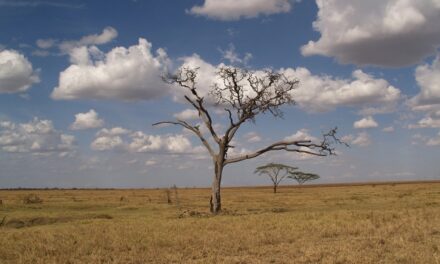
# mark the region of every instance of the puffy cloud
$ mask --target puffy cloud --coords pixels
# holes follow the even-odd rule
[[[294,134],[285,138],[284,139],[284,140],[289,141],[303,141],[308,140],[315,141],[319,140],[317,138],[310,135],[308,130],[306,129],[302,129],[300,130],[299,130]]]
[[[123,135],[126,135],[130,133],[130,131],[126,129],[119,127],[114,127],[110,129],[104,128],[102,129],[96,133],[96,137],[94,140],[91,144],[91,148],[94,150],[100,151],[116,149],[123,149],[125,148],[125,144],[122,138]]]
[[[428,116],[418,121],[418,123],[414,125],[414,124],[407,126],[410,128],[440,128],[440,119],[436,119],[432,117]]]
[[[91,144],[91,149],[99,151],[110,150],[115,149],[122,150],[134,153],[161,152],[165,153],[178,154],[194,153],[196,154],[200,152],[198,148],[193,148],[191,143],[185,136],[177,134],[178,135],[150,135],[140,131],[132,132],[126,129],[118,127],[110,129],[102,129],[96,133],[96,137]]]
[[[299,67],[295,69],[291,68],[285,68],[278,70],[290,78],[295,78],[299,79],[300,83],[298,87],[292,91],[293,97],[299,107],[310,112],[321,112],[328,111],[340,106],[355,106],[365,108],[365,112],[369,112],[380,113],[393,111],[394,107],[401,96],[400,90],[391,85],[385,79],[377,79],[361,70],[357,70],[352,73],[353,79],[339,79],[331,76],[323,75],[313,75],[307,68]],[[189,57],[182,58],[182,67],[194,68],[198,68],[197,82],[199,94],[205,97],[210,103],[214,102],[209,93],[213,83],[223,86],[223,82],[216,74],[221,67],[228,66],[222,63],[217,65],[213,65],[205,61],[195,54]],[[174,95],[176,100],[182,101],[184,90],[179,87],[175,91]],[[256,71],[256,74],[262,74],[262,71]],[[376,110],[371,108],[373,105]]]
[[[246,134],[245,133],[244,137],[247,142],[252,143],[260,142],[262,140],[261,136],[257,135],[259,134],[255,132],[250,132]]]
[[[355,122],[354,121],[353,127],[357,129],[373,128],[378,127],[378,123],[374,120],[372,116],[369,116],[362,119]]]
[[[257,17],[260,15],[267,15],[290,12],[291,4],[289,0],[273,0],[269,1],[265,0],[243,0],[239,1],[231,0],[205,0],[202,6],[195,6],[186,12],[195,15],[205,16],[212,19],[223,20],[238,20],[241,18],[252,18]]]
[[[119,136],[97,136],[91,144],[91,149],[101,151],[114,149],[118,147],[122,147],[123,146],[123,142],[121,137]]]
[[[360,132],[362,133],[358,133],[357,136],[349,135],[345,136],[341,138],[342,141],[347,143],[351,145],[356,145],[361,147],[365,147],[370,145],[372,142],[368,133],[364,132]]]
[[[176,119],[185,120],[192,120],[199,119],[199,115],[197,110],[193,109],[186,109],[178,113],[174,114],[174,116]]]
[[[7,121],[0,122],[0,150],[6,152],[32,153],[37,154],[41,154],[60,153],[60,154],[72,152],[75,147],[75,140],[74,136],[65,134],[55,129],[51,120],[41,120],[35,117],[31,122],[18,124]]]
[[[110,129],[104,128],[102,129],[95,134],[98,136],[118,136],[128,134],[130,133],[130,130],[120,127],[114,127]]]
[[[421,65],[416,68],[415,74],[416,80],[421,90],[419,94],[409,100],[410,105],[414,107],[421,106],[438,105],[437,109],[440,109],[440,56],[438,55],[433,61],[431,65],[427,64]]]
[[[424,58],[435,53],[440,44],[440,15],[440,4],[438,0],[413,1],[403,0],[372,0],[368,1],[358,0],[354,1],[350,0],[316,0],[319,9],[318,17],[313,26],[322,35],[318,41],[310,41],[300,49],[303,55],[321,55],[334,57],[341,63],[352,63],[360,65],[398,66],[411,65],[420,61]]]
[[[286,76],[299,79],[300,83],[299,87],[293,91],[294,98],[300,107],[308,111],[317,112],[329,111],[339,106],[358,106],[365,107],[371,105],[376,105],[387,106],[395,104],[400,98],[400,90],[391,85],[385,79],[376,79],[372,76],[363,72],[362,70],[357,70],[353,72],[353,79],[339,79],[328,76],[320,76],[314,75],[306,68],[299,67],[295,69],[289,68],[281,70]]]
[[[81,130],[85,129],[98,128],[103,126],[104,122],[102,119],[99,119],[98,114],[95,110],[92,109],[85,113],[79,113],[75,115],[75,119],[74,123],[71,124],[70,128],[74,130]]]
[[[187,138],[182,135],[170,135],[166,136],[156,135],[147,135],[142,132],[138,131],[131,135],[132,142],[128,146],[130,151],[137,152],[144,152],[157,151],[161,150],[170,153],[189,153],[193,152],[191,142]]]
[[[133,152],[143,152],[156,151],[162,148],[163,143],[162,138],[161,136],[157,135],[148,135],[142,132],[138,131],[134,133],[131,136],[132,141],[131,142],[128,146],[129,150]]]
[[[440,55],[438,55],[431,64],[426,64],[418,66],[415,71],[415,75],[417,83],[420,88],[420,93],[408,100],[408,104],[413,111],[422,112],[426,113],[425,117],[418,121],[418,123],[409,125],[409,128],[436,128],[440,127]]]
[[[152,44],[146,40],[141,38],[138,44],[128,48],[122,47],[116,47],[104,55],[96,46],[73,48],[70,52],[72,65],[62,72],[60,74],[58,86],[54,88],[51,97],[55,99],[64,99],[68,100],[84,98],[89,99],[111,99],[134,100],[145,100],[154,98],[167,92],[169,87],[162,81],[160,77],[167,67],[169,62],[166,52],[162,49],[158,49],[155,57],[151,52]]]
[[[217,73],[220,67],[227,66],[222,63],[218,65],[213,65],[205,61],[196,54],[194,54],[191,56],[181,58],[182,62],[181,68],[198,69],[197,72],[196,83],[197,81],[197,88],[200,95],[209,99],[209,93],[213,84],[214,83],[221,84],[221,80],[218,78]],[[186,90],[185,90],[180,87],[174,87],[175,90],[174,97],[175,100],[183,100],[183,94],[188,94]]]
[[[40,80],[38,76],[38,71],[34,71],[32,65],[25,56],[14,50],[0,50],[0,93],[14,93],[27,91],[34,83],[38,83]]]

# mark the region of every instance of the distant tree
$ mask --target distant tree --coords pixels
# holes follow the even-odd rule
[[[286,176],[289,178],[294,180],[298,182],[299,185],[301,185],[308,181],[319,179],[320,177],[319,175],[311,173],[307,173],[299,171],[292,171],[289,176]]]
[[[334,149],[330,146],[334,142],[341,142],[336,137],[336,128],[323,135],[322,141],[316,143],[309,140],[284,140],[273,143],[252,153],[229,157],[227,152],[233,147],[231,143],[239,128],[248,121],[254,122],[258,115],[266,113],[270,114],[274,117],[282,117],[281,106],[295,103],[291,92],[300,84],[298,80],[288,78],[282,74],[268,70],[255,72],[233,67],[221,67],[214,78],[220,82],[214,80],[209,94],[216,104],[216,109],[223,108],[228,117],[229,124],[224,131],[224,135],[219,135],[219,131],[215,128],[211,113],[208,109],[213,105],[201,95],[196,79],[198,69],[181,67],[175,74],[169,74],[163,77],[164,82],[178,85],[186,91],[185,99],[198,113],[200,119],[212,138],[208,140],[198,124],[191,124],[184,120],[167,121],[159,122],[152,125],[167,124],[179,125],[192,132],[198,137],[209,153],[213,162],[214,173],[210,203],[210,210],[214,215],[221,211],[221,194],[220,190],[223,171],[226,165],[257,157],[267,152],[281,150],[290,152],[303,153],[319,156],[325,156],[334,154]]]
[[[270,163],[265,165],[257,167],[254,173],[261,175],[265,175],[265,176],[269,177],[273,184],[273,192],[276,193],[278,185],[288,176],[294,171],[298,169],[297,167],[294,167],[282,164],[272,163]]]

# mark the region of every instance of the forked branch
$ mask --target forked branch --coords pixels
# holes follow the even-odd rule
[[[174,74],[168,74],[161,77],[166,83],[173,84],[177,84],[182,87],[190,91],[191,96],[185,95],[184,98],[197,110],[199,115],[207,129],[209,130],[214,140],[218,143],[221,141],[214,129],[212,119],[208,111],[204,105],[204,97],[200,96],[197,90],[196,85],[197,69],[181,68]]]
[[[323,135],[323,140],[319,143],[315,143],[310,140],[283,141],[276,142],[266,147],[249,154],[245,154],[237,157],[230,158],[225,161],[225,164],[236,163],[247,159],[251,159],[259,156],[267,152],[274,151],[284,150],[285,151],[292,152],[303,153],[316,156],[321,156],[336,155],[333,145],[335,143],[344,144],[348,146],[348,144],[342,141],[336,137],[337,127],[328,132]]]

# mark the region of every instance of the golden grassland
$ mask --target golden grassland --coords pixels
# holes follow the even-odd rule
[[[167,204],[166,190],[0,190],[0,199],[4,202],[0,207],[0,263],[231,263],[440,263],[440,183],[414,183],[410,184],[374,184],[354,186],[281,187],[276,195],[271,192],[271,188],[224,188],[222,192],[224,213],[215,217],[208,214],[209,189],[178,189],[178,205],[171,189],[172,204]],[[36,194],[44,201],[39,204],[23,204],[23,198],[30,193]]]

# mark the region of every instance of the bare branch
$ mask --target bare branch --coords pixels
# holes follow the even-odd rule
[[[175,121],[165,121],[154,123],[153,126],[164,124],[180,125],[181,126],[191,131],[197,135],[203,144],[207,149],[211,156],[212,157],[214,158],[215,157],[215,153],[209,143],[203,136],[198,127],[189,125],[188,123],[182,120],[179,120]]]
[[[307,154],[315,156],[321,156],[336,155],[333,146],[332,148],[333,143],[346,144],[340,140],[336,137],[337,129],[338,128],[334,128],[327,133],[323,135],[323,140],[319,143],[314,143],[310,140],[286,141],[280,141],[261,149],[249,154],[245,154],[240,156],[228,159],[224,162],[227,164],[239,162],[247,159],[251,159],[259,156],[267,152],[272,151],[278,151],[283,150],[289,152],[294,152]]]
[[[182,87],[190,91],[194,99],[193,99],[186,95],[184,97],[198,112],[200,117],[216,142],[219,143],[220,139],[213,128],[213,124],[211,116],[207,110],[204,105],[204,98],[199,95],[197,91],[196,85],[196,81],[197,73],[198,68],[193,69],[187,68],[180,68],[176,74],[168,74],[162,77],[164,81],[170,84],[177,84]]]

